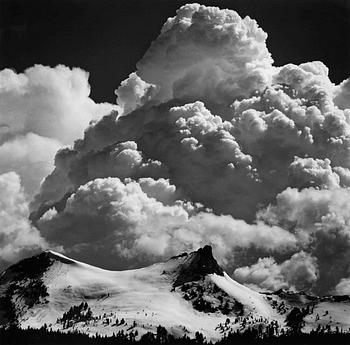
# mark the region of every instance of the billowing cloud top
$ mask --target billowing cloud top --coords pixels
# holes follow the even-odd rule
[[[256,22],[248,17],[243,19],[234,11],[223,11],[215,7],[207,7],[196,4],[182,6],[177,12],[176,16],[167,20],[162,29],[160,34],[137,65],[139,76],[147,82],[159,86],[159,91],[155,98],[162,101],[177,98],[192,100],[201,100],[218,104],[229,104],[238,97],[248,96],[252,91],[263,89],[270,76],[270,70],[273,61],[265,43],[267,34],[258,26]]]
[[[44,75],[38,90],[34,87],[27,92],[38,93],[38,115],[32,118],[26,107],[5,112],[2,120],[11,131],[4,138],[2,147],[22,139],[21,134],[42,136],[67,144],[81,132],[85,119],[95,119],[86,129],[83,137],[76,140],[73,147],[61,149],[56,153],[54,170],[43,181],[39,192],[31,202],[31,220],[42,245],[60,246],[69,254],[96,264],[111,268],[130,267],[165,258],[184,250],[195,249],[206,243],[211,243],[220,259],[239,281],[261,289],[311,289],[316,293],[350,292],[350,225],[347,201],[350,195],[350,128],[349,79],[336,86],[329,80],[327,67],[319,61],[276,67],[266,46],[267,34],[249,16],[243,19],[234,11],[192,4],[180,7],[175,17],[168,19],[157,38],[137,65],[137,69],[116,90],[117,106],[97,105],[89,98],[85,72],[58,67],[54,70],[36,66]],[[11,105],[13,100],[21,99],[23,77],[6,70],[7,76],[0,84],[3,90],[2,103]],[[50,85],[57,75],[71,87],[59,92]],[[114,111],[100,118],[102,108]],[[15,118],[27,119],[26,126]]]
[[[82,136],[85,128],[91,120],[96,120],[109,111],[116,107],[109,104],[97,104],[89,97],[90,89],[88,82],[88,73],[78,68],[71,69],[61,65],[54,68],[40,65],[36,65],[18,74],[9,69],[0,70],[0,173],[15,171],[21,176],[25,191],[31,195],[36,193],[41,181],[52,169],[54,156],[58,149],[65,145],[72,144],[74,140]]]

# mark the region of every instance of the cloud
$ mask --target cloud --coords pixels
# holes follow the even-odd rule
[[[342,278],[339,283],[336,285],[335,290],[334,292],[339,295],[350,295],[350,278]]]
[[[133,178],[137,178],[150,176],[155,177],[168,177],[168,169],[165,164],[159,161],[145,158],[143,153],[139,151],[137,143],[133,141],[129,141],[108,145],[100,150],[89,151],[85,154],[82,154],[77,150],[64,149],[57,153],[56,158],[56,168],[43,182],[41,188],[41,194],[37,195],[31,205],[31,209],[34,209],[43,202],[49,205],[53,202],[57,202],[68,193],[91,180],[98,178],[114,176],[123,179],[128,177]]]
[[[348,78],[335,88],[334,95],[335,95],[334,100],[335,103],[339,108],[345,110],[349,115],[350,103],[349,99],[350,97],[350,78]]]
[[[258,26],[256,22],[248,17],[242,19],[236,12],[228,10],[220,10],[215,7],[207,7],[196,4],[188,4],[178,10],[175,17],[169,18],[163,26],[160,34],[137,64],[137,73],[144,81],[161,86],[156,98],[162,101],[174,98],[184,98],[191,101],[200,99],[209,103],[228,105],[236,98],[240,96],[247,96],[253,91],[264,88],[266,83],[269,79],[273,61],[266,45],[267,34]]]
[[[53,168],[53,158],[61,145],[57,140],[41,136],[32,133],[28,133],[24,135],[17,135],[6,141],[0,146],[0,173],[6,173],[10,171],[16,171],[22,178],[22,183],[26,188],[25,192],[30,195],[32,195],[36,193],[43,177],[51,172]]]
[[[350,192],[350,188],[340,188],[319,190],[314,188],[308,188],[300,191],[292,188],[288,188],[276,197],[276,204],[267,208],[259,214],[259,218],[269,224],[281,227],[295,234],[301,247],[306,251],[310,252],[317,260],[320,274],[315,289],[320,293],[325,293],[331,289],[345,276],[349,270],[350,248],[350,215],[349,202]]]
[[[312,234],[321,230],[327,230],[331,228],[343,227],[344,233],[348,231],[347,227],[350,223],[350,216],[348,200],[350,193],[350,188],[318,189],[310,187],[299,191],[297,188],[288,188],[277,196],[275,205],[271,205],[265,210],[259,212],[259,218],[270,224],[279,225],[294,231],[298,230]]]
[[[309,187],[315,185],[321,188],[335,188],[339,187],[342,179],[342,185],[347,185],[347,181],[344,177],[342,178],[349,170],[345,168],[341,168],[337,167],[332,168],[331,161],[327,158],[323,160],[321,159],[305,158],[295,157],[294,161],[290,164],[289,171],[289,177],[290,185],[294,187],[304,188]]]
[[[47,246],[46,242],[41,236],[38,230],[30,225],[28,218],[29,212],[28,205],[20,183],[20,178],[15,172],[5,173],[0,175],[0,225],[0,268],[4,269],[6,265],[20,259],[33,252],[44,248]]]
[[[86,72],[61,66],[54,68],[36,66],[20,74],[7,70],[0,79],[0,101],[3,109],[1,133],[0,164],[12,151],[16,153],[5,165],[21,174],[26,188],[50,169],[50,163],[43,164],[39,174],[28,168],[25,176],[18,161],[25,156],[29,167],[39,159],[48,162],[55,147],[62,147],[55,156],[54,169],[45,179],[31,204],[31,219],[44,239],[54,245],[62,245],[67,252],[109,268],[124,268],[155,261],[184,250],[193,250],[206,243],[213,243],[217,255],[229,271],[235,270],[246,283],[268,289],[280,288],[309,289],[322,294],[331,291],[348,279],[350,251],[349,241],[350,135],[350,111],[348,107],[349,79],[336,86],[329,79],[327,67],[320,61],[275,66],[266,45],[267,34],[250,17],[242,18],[234,11],[192,4],[181,7],[174,16],[166,21],[160,33],[137,65],[136,69],[116,90],[117,106],[95,104],[90,98]],[[51,149],[45,156],[39,148],[44,144]],[[20,147],[30,142],[28,152]]]
[[[123,178],[128,177],[148,177],[140,171],[136,175],[130,171],[125,175],[120,174],[121,168],[112,170],[108,168],[111,154],[107,151],[114,151],[115,145],[123,145],[124,140],[137,142],[138,156],[143,156],[148,162],[147,176],[155,178],[167,177],[194,202],[199,202],[219,213],[236,214],[245,219],[245,213],[252,215],[255,205],[254,191],[259,191],[259,182],[251,165],[252,158],[242,151],[233,134],[234,128],[230,122],[223,120],[220,116],[214,115],[206,108],[201,101],[180,106],[173,106],[166,104],[140,110],[115,120],[111,116],[103,119],[95,126],[88,127],[83,141],[77,142],[73,150],[61,152],[57,157],[63,164],[57,164],[54,173],[50,176],[50,180],[55,181],[55,176],[67,176],[71,183],[66,188],[67,193],[71,185],[77,186],[88,181],[80,177],[89,175],[90,179],[99,177],[112,176]],[[57,177],[57,185],[61,184],[60,194],[51,196],[51,200],[45,199],[47,183],[43,184],[41,193],[36,199],[52,204],[59,201],[64,188]],[[93,166],[98,166],[92,176],[83,171],[87,163],[91,171]],[[248,203],[244,206],[237,197],[237,193]],[[215,177],[222,175],[220,181]],[[105,134],[100,139],[101,133]],[[100,148],[100,153],[95,153]],[[236,189],[236,194],[231,192]]]
[[[208,102],[209,106],[199,101],[193,103],[183,104],[187,98],[158,105],[153,100],[145,103],[142,107],[121,118],[112,115],[89,127],[86,132],[84,139],[75,146],[78,156],[85,155],[91,150],[100,150],[116,142],[131,140],[136,142],[140,151],[149,158],[158,160],[168,167],[171,180],[178,187],[184,189],[193,201],[202,203],[220,213],[227,213],[249,221],[254,220],[255,213],[261,204],[266,205],[274,200],[275,196],[289,186],[300,186],[313,185],[322,188],[347,183],[349,172],[349,134],[346,113],[335,106],[333,102],[333,84],[329,81],[327,69],[320,61],[298,65],[290,65],[274,69],[273,79],[274,83],[267,85],[263,91],[256,91],[253,96],[240,100],[235,100],[229,112],[216,106],[217,113],[211,110],[213,103]],[[333,176],[328,176],[326,170],[322,174],[327,181],[323,181],[320,174],[327,164]],[[317,176],[313,176],[315,167],[306,168],[309,164],[319,166]],[[222,176],[218,181],[218,170]],[[245,205],[240,201],[245,198]]]
[[[308,290],[314,286],[318,278],[317,259],[313,257],[309,254],[302,251],[297,253],[293,254],[291,258],[279,264],[271,257],[260,258],[257,263],[250,266],[240,267],[234,271],[234,276],[237,280],[258,290],[264,289],[271,291],[276,291],[280,289],[297,291],[304,290]]]
[[[104,114],[110,112],[113,106],[108,104],[97,104],[89,97],[90,89],[88,82],[88,73],[78,68],[70,68],[60,65],[53,68],[36,64],[22,73],[17,73],[9,69],[0,70],[0,160],[1,172],[16,171],[21,177],[26,192],[32,195],[39,186],[41,180],[52,170],[54,155],[59,148],[66,145],[72,144],[74,140],[82,136],[84,130],[91,120],[97,120]]]
[[[114,91],[117,96],[117,101],[120,108],[120,114],[125,115],[145,104],[152,99],[157,92],[158,91],[156,85],[147,83],[143,80],[135,73],[131,73],[127,79],[121,82],[121,85]]]
[[[62,212],[58,212],[53,209],[48,210],[38,222],[38,227],[45,238],[52,243],[63,246],[67,252],[74,252],[78,257],[87,251],[96,253],[89,260],[99,264],[110,265],[126,265],[136,261],[143,264],[148,261],[163,259],[187,249],[195,249],[208,243],[212,244],[222,260],[231,260],[232,251],[238,247],[256,247],[263,248],[267,251],[283,251],[295,247],[295,239],[293,235],[277,227],[265,225],[261,223],[250,225],[241,220],[236,220],[229,216],[217,216],[197,205],[177,199],[178,193],[175,187],[164,179],[156,180],[149,178],[142,178],[138,181],[128,180],[124,182],[117,178],[104,178],[91,181],[84,185],[79,187],[77,191],[69,197]]]

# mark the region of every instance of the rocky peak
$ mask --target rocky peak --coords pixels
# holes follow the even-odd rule
[[[178,273],[174,282],[174,287],[179,286],[187,282],[197,281],[209,274],[214,274],[223,275],[224,273],[223,269],[219,265],[216,260],[213,256],[212,251],[212,246],[207,245],[202,248],[200,248],[196,251],[189,254],[181,265],[180,265]]]
[[[4,271],[0,275],[0,284],[4,284],[10,281],[18,281],[24,279],[35,279],[40,278],[45,271],[55,262],[59,261],[66,264],[73,264],[74,261],[62,255],[52,251],[47,250],[37,255],[24,259],[13,265],[9,267]]]

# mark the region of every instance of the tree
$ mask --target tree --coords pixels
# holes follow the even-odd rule
[[[292,333],[296,334],[301,332],[301,330],[305,323],[304,318],[305,314],[303,311],[296,307],[295,306],[287,316],[286,319],[286,324],[289,328],[290,327]]]

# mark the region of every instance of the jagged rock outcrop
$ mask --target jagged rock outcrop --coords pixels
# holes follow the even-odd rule
[[[192,282],[200,280],[208,274],[217,274],[223,276],[224,272],[217,262],[213,256],[212,251],[212,246],[207,245],[190,254],[189,254],[184,262],[180,265],[178,273],[173,285],[175,287],[182,285],[187,282]]]

